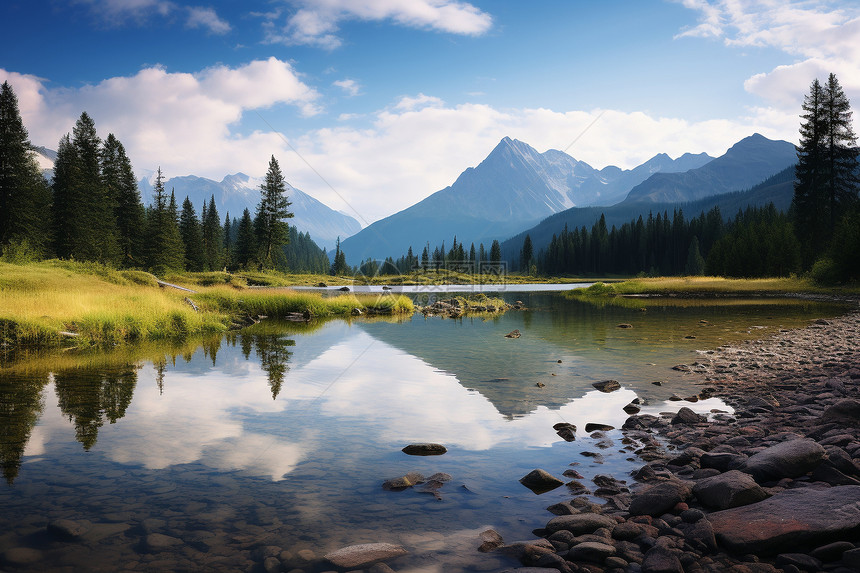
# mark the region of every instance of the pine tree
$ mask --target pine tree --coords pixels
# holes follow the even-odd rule
[[[244,209],[242,218],[239,222],[234,258],[235,265],[239,268],[244,269],[252,268],[257,263],[256,258],[257,248],[253,222],[248,208]]]
[[[232,238],[233,234],[229,212],[226,212],[223,228],[223,261],[225,267],[232,267],[233,261],[233,253],[234,247]]]
[[[73,238],[77,233],[78,220],[75,216],[75,210],[77,202],[77,187],[74,183],[76,174],[77,154],[75,147],[71,143],[69,134],[66,134],[59,140],[52,183],[53,200],[52,205],[52,222],[54,226],[54,250],[59,258],[68,258],[72,255],[73,247]]]
[[[94,121],[87,113],[83,112],[73,128],[71,144],[75,149],[74,177],[72,181],[74,201],[71,206],[71,215],[76,220],[71,224],[75,231],[71,238],[72,244],[70,256],[80,260],[98,261],[105,263],[116,263],[119,258],[115,215],[116,205],[102,179],[101,172],[101,141],[97,134]]]
[[[705,266],[705,261],[700,252],[698,238],[694,236],[691,241],[689,247],[685,267],[685,274],[688,276],[695,276],[704,274]]]
[[[0,249],[7,251],[11,248],[17,250],[19,255],[39,257],[46,254],[49,247],[49,227],[50,193],[31,152],[31,145],[19,111],[17,98],[8,82],[4,82],[0,88]]]
[[[182,208],[180,216],[179,227],[180,234],[184,247],[184,266],[186,270],[194,272],[199,272],[204,270],[205,264],[205,259],[202,230],[192,203],[186,195]]]
[[[277,161],[272,155],[265,180],[261,187],[261,199],[254,222],[255,235],[261,264],[267,268],[274,268],[274,256],[289,239],[289,227],[285,220],[294,216],[288,209],[290,203],[286,195],[285,181]]]
[[[494,240],[491,245],[490,254],[490,263],[500,263],[501,259],[501,249],[500,244],[498,240]]]
[[[204,212],[202,218],[202,227],[205,268],[210,271],[214,271],[222,268],[223,258],[223,232],[213,194],[207,208],[204,201]]]
[[[175,197],[172,193],[173,200],[169,203],[165,192],[162,173],[159,167],[157,172],[153,202],[148,214],[147,229],[146,258],[147,265],[154,273],[161,274],[169,270],[178,270],[184,268],[184,247],[177,223],[177,216],[175,212]]]
[[[829,204],[831,230],[835,228],[837,223],[846,212],[857,201],[860,184],[857,143],[857,137],[852,128],[852,115],[849,102],[835,75],[830,73],[825,90],[825,110],[828,127],[826,141],[828,165],[827,195]]]
[[[807,267],[828,248],[835,228],[839,220],[858,199],[858,165],[856,145],[858,139],[852,130],[850,104],[834,74],[830,74],[826,87],[822,87],[817,79],[813,81],[809,94],[804,98],[802,121],[800,132],[800,144],[797,148],[798,161],[795,172],[796,178],[792,208],[795,218],[797,233],[807,247],[803,257]]]
[[[524,240],[520,259],[521,267],[521,271],[527,274],[529,273],[534,255],[532,242],[529,234],[527,234]]]
[[[114,203],[118,245],[120,253],[121,265],[128,267],[142,265],[143,236],[145,212],[131,163],[121,142],[111,132],[105,141],[101,156],[102,166],[102,179],[108,195]]]
[[[331,268],[331,274],[336,276],[345,274],[350,270],[346,262],[345,255],[340,246],[340,240],[338,236],[336,243],[336,250],[333,262]]]

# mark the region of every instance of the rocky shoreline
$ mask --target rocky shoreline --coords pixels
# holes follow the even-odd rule
[[[844,573],[860,571],[860,313],[855,312],[839,318],[816,321],[803,330],[783,331],[768,339],[741,343],[702,353],[700,360],[686,368],[703,386],[700,397],[720,397],[735,409],[734,414],[712,412],[707,418],[685,407],[675,414],[630,416],[623,427],[625,449],[647,462],[628,481],[596,475],[594,495],[607,501],[599,505],[584,495],[547,509],[557,516],[536,532],[537,539],[505,544],[493,530],[483,533],[481,551],[500,551],[519,559],[524,567],[508,570],[523,573],[551,570],[598,573],[673,573],[716,572],[755,573],[817,571]]]

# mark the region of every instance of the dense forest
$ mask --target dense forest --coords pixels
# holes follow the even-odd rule
[[[187,196],[182,200],[165,189],[160,168],[155,179],[153,204],[144,207],[130,161],[121,142],[111,133],[103,142],[97,134],[94,120],[84,111],[72,129],[59,142],[52,181],[45,180],[33,156],[31,143],[19,112],[17,98],[7,81],[0,87],[0,248],[5,261],[27,261],[51,257],[98,262],[118,267],[147,269],[157,273],[173,270],[202,271],[249,269],[272,269],[295,272],[328,272],[328,255],[309,238],[287,224],[290,214],[284,178],[276,159],[272,156],[254,216],[246,209],[239,219],[226,214],[222,224],[214,196],[203,204],[199,215]]]
[[[272,156],[255,215],[247,209],[238,217],[220,219],[214,196],[203,204],[199,217],[187,196],[182,203],[165,189],[160,169],[155,179],[153,204],[143,207],[130,161],[121,143],[112,133],[102,142],[89,115],[83,112],[72,131],[60,140],[51,184],[40,173],[10,85],[4,82],[0,96],[0,247],[6,260],[29,260],[53,256],[163,272],[167,270],[276,269],[284,271],[344,274],[357,272],[366,276],[404,274],[419,269],[446,269],[468,272],[501,272],[515,269],[530,275],[721,275],[737,277],[785,276],[807,272],[822,282],[860,280],[860,212],[857,138],[852,129],[850,104],[833,73],[824,85],[815,80],[804,100],[792,207],[785,213],[772,206],[742,209],[726,219],[717,207],[687,218],[681,208],[640,217],[609,229],[603,215],[590,228],[559,229],[548,244],[536,250],[529,235],[525,236],[518,260],[503,261],[499,242],[464,245],[454,237],[451,246],[424,244],[420,255],[411,250],[397,259],[363,260],[357,269],[348,267],[339,240],[331,264],[325,251],[285,221],[290,218],[283,175]]]

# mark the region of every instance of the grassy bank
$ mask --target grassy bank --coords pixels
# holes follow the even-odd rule
[[[217,273],[200,274],[194,281],[170,276],[174,281],[199,291],[193,294],[169,288],[160,288],[151,274],[135,271],[118,271],[102,265],[55,260],[23,265],[0,263],[0,343],[7,345],[36,344],[55,344],[65,340],[79,346],[111,344],[166,339],[181,339],[196,335],[224,331],[242,317],[263,315],[277,317],[308,311],[317,317],[348,316],[357,308],[365,312],[388,314],[412,313],[412,302],[404,296],[363,296],[347,295],[325,299],[317,294],[288,291],[252,291],[245,287],[241,278],[234,280]],[[193,309],[186,298],[193,301],[199,310]]]
[[[675,296],[730,296],[785,295],[808,294],[812,295],[857,297],[860,293],[860,286],[826,287],[818,285],[808,278],[731,279],[720,277],[659,277],[657,278],[637,278],[609,284],[605,283],[597,283],[588,288],[568,292],[564,295],[573,298],[604,297],[642,295]]]

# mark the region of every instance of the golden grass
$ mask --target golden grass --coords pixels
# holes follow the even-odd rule
[[[243,288],[236,282],[213,281],[219,286],[201,287],[193,286],[198,293],[192,294],[174,289],[158,287],[154,276],[138,271],[118,271],[102,265],[57,260],[23,265],[0,263],[0,344],[52,344],[68,339],[81,346],[164,339],[182,339],[201,334],[224,331],[238,314],[263,315],[276,317],[307,310],[319,317],[350,315],[354,308],[389,314],[412,313],[412,301],[404,296],[347,295],[325,299],[317,293],[299,293],[291,290],[255,291]],[[201,308],[198,313],[185,301],[188,296]],[[210,277],[204,277],[201,282],[208,282]]]

